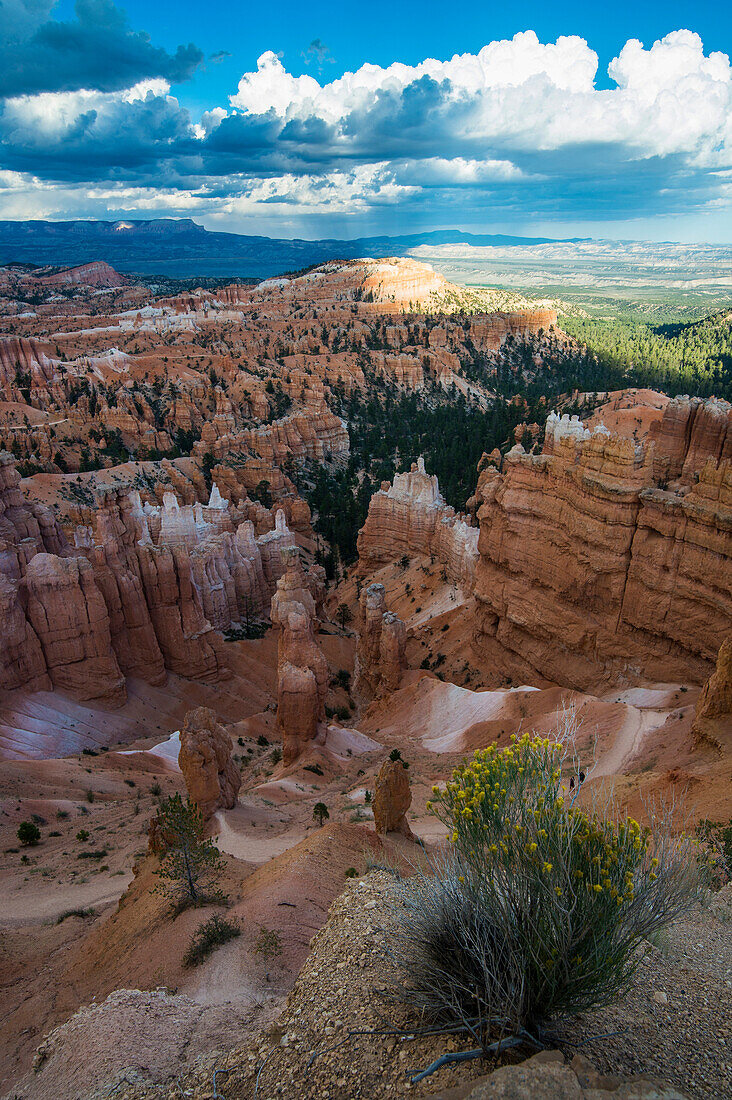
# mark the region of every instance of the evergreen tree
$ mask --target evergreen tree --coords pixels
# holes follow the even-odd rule
[[[216,885],[223,866],[219,852],[211,840],[205,837],[203,816],[197,804],[188,798],[184,803],[179,793],[164,800],[158,811],[157,818],[158,830],[165,847],[157,873],[162,878],[157,888],[179,903],[185,905],[197,905],[207,896],[207,892]]]

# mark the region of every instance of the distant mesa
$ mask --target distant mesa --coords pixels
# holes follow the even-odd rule
[[[528,238],[504,235],[469,234],[458,230],[447,230],[390,237],[381,235],[350,240],[327,239],[314,241],[281,239],[207,230],[190,219],[134,219],[115,221],[0,221],[0,264],[12,261],[64,265],[101,259],[121,270],[166,274],[171,276],[216,275],[247,275],[264,277],[285,271],[300,270],[314,264],[366,256],[385,257],[426,245],[500,246],[531,245],[552,243],[550,238]]]

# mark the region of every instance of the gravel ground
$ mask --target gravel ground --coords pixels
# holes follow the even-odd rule
[[[677,923],[664,933],[656,947],[650,947],[642,962],[632,991],[618,1003],[573,1021],[560,1032],[574,1043],[616,1031],[622,1034],[583,1043],[582,1051],[597,1067],[607,1072],[626,1074],[645,1072],[677,1086],[692,1100],[727,1100],[732,1097],[732,886],[727,886],[708,909],[695,913],[692,918]]]
[[[475,1062],[441,1069],[421,1085],[410,1086],[407,1076],[447,1051],[464,1049],[463,1040],[386,1035],[347,1035],[354,1030],[372,1030],[390,1022],[409,1027],[408,1017],[386,1007],[382,994],[391,984],[395,974],[384,954],[385,898],[393,881],[385,872],[375,872],[349,886],[333,906],[328,924],[315,935],[310,953],[277,1026],[219,1057],[206,1058],[168,1086],[113,1092],[117,1100],[213,1098],[212,1078],[215,1065],[230,1072],[217,1081],[227,1100],[367,1100],[386,1100],[399,1096],[422,1097],[486,1075],[486,1062]],[[561,1028],[561,1047],[569,1058],[579,1050],[604,1073],[626,1076],[644,1073],[680,1091],[689,1100],[726,1100],[732,1096],[732,894],[729,887],[714,906],[675,926],[656,947],[649,947],[633,990],[616,1005],[572,1021]]]

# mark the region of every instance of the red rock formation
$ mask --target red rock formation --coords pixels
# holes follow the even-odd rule
[[[477,554],[478,531],[446,504],[440,493],[436,476],[426,474],[421,457],[409,472],[395,475],[393,485],[385,482],[371,500],[366,521],[358,536],[359,572],[368,573],[391,561],[412,553],[435,558],[443,564],[451,581],[462,586],[465,591],[472,591]]]
[[[206,707],[200,707],[187,713],[180,735],[180,747],[178,763],[185,780],[189,798],[198,804],[205,821],[209,820],[217,810],[232,808],[236,803],[241,783],[240,772],[232,756],[231,740],[224,727],[219,724],[214,713]]]
[[[124,496],[108,494],[97,512],[97,543],[80,547],[91,563],[96,583],[104,599],[109,616],[112,644],[121,669],[127,675],[137,676],[152,684],[159,684],[165,681],[165,665],[147,605],[138,556],[137,538],[140,533],[135,524],[130,500]]]
[[[195,444],[194,453],[202,455],[210,453],[219,459],[234,453],[248,453],[259,457],[269,466],[278,466],[290,459],[306,459],[319,462],[348,456],[350,444],[347,429],[343,420],[324,407],[313,413],[289,416],[258,428],[234,432],[230,422],[218,423],[215,417],[204,425],[200,442]]]
[[[20,543],[31,542],[34,551],[60,554],[70,553],[66,538],[50,510],[42,504],[27,501],[20,488],[20,478],[13,456],[5,452],[0,452],[0,540],[5,540],[7,552],[11,548],[17,548]],[[26,546],[21,557],[27,557],[30,548]],[[23,571],[19,566],[15,576],[21,575]]]
[[[85,264],[63,269],[50,275],[34,276],[34,281],[44,286],[79,285],[97,288],[118,288],[128,285],[128,279],[121,275],[105,261],[94,261]]]
[[[653,467],[654,481],[663,487],[670,483],[679,481],[687,485],[692,482],[694,474],[702,468],[709,458],[718,463],[725,459],[732,461],[732,407],[728,402],[712,398],[706,400],[699,398],[677,397],[666,406],[662,419],[653,424],[649,437],[654,444]]]
[[[297,759],[304,747],[321,733],[325,733],[325,699],[328,688],[329,675],[327,661],[315,639],[315,602],[307,585],[306,579],[293,553],[288,562],[290,567],[280,580],[272,600],[271,616],[273,624],[280,626],[278,653],[278,705],[277,718],[283,741],[283,758],[286,765]]]
[[[667,395],[648,389],[631,388],[602,394],[578,394],[577,401],[581,406],[589,401],[605,398],[602,404],[595,408],[590,417],[585,420],[585,426],[591,431],[599,425],[604,425],[614,434],[641,442],[646,440],[653,425],[662,419],[664,411],[670,400]]]
[[[410,840],[415,840],[406,818],[406,814],[412,800],[407,768],[401,759],[393,760],[389,759],[384,762],[376,779],[373,806],[375,829],[377,833],[399,832]]]
[[[149,544],[138,546],[137,551],[145,600],[166,668],[180,675],[207,681],[219,679],[224,673],[218,655],[220,636],[216,634],[204,617],[199,597],[194,587],[189,553],[185,549],[161,547]]]
[[[360,612],[359,635],[356,656],[356,691],[367,699],[387,691],[394,691],[398,688],[406,663],[406,626],[394,613],[386,611],[384,585],[372,584],[362,591],[360,598]]]
[[[41,553],[34,556],[28,565],[23,583],[27,617],[40,643],[53,686],[82,700],[99,700],[114,706],[122,704],[126,700],[125,681],[111,645],[109,618],[104,600],[95,582],[91,565],[85,558],[64,558]]]
[[[715,671],[704,686],[698,698],[692,727],[692,735],[697,743],[705,741],[722,750],[732,749],[732,634],[720,645]]]
[[[548,420],[544,454],[530,457],[518,445],[505,458],[503,473],[487,471],[481,487],[479,561],[476,573],[477,621],[475,644],[480,653],[483,638],[493,637],[544,676],[585,690],[609,682],[637,681],[641,675],[660,680],[706,679],[720,644],[732,626],[732,597],[729,589],[732,519],[732,464],[710,461],[699,471],[695,488],[671,494],[653,487],[654,470],[662,459],[658,439],[652,449],[612,435],[599,427],[591,435],[577,419]],[[681,454],[672,437],[672,454]]]
[[[53,685],[49,675],[43,651],[37,635],[26,617],[20,602],[18,584],[10,579],[0,570],[0,688],[9,689],[24,687],[31,691],[52,690]]]
[[[382,626],[380,646],[380,671],[381,675],[380,692],[391,693],[399,688],[404,670],[407,666],[406,655],[406,645],[407,635],[405,623],[393,612],[387,610],[382,618]]]
[[[70,548],[50,509],[26,503],[12,458],[0,455],[0,596],[5,622],[0,641],[0,687],[39,690],[53,686],[82,698],[100,698],[114,706],[125,701],[124,674],[137,676],[157,685],[165,679],[165,668],[187,677],[212,680],[227,674],[219,658],[220,640],[205,617],[201,597],[223,628],[266,609],[275,580],[284,570],[280,548],[293,545],[293,538],[281,522],[269,536],[267,561],[274,580],[268,580],[250,522],[238,524],[235,534],[228,504],[214,493],[208,508],[196,505],[202,521],[197,528],[193,508],[187,538],[176,538],[177,527],[168,532],[173,546],[153,544],[147,519],[163,524],[153,508],[145,512],[137,494],[106,493],[93,515],[94,525],[77,528],[75,549]],[[201,527],[214,532],[207,541],[198,539]],[[187,542],[196,545],[193,568]],[[319,592],[319,574],[312,581]],[[200,595],[194,577],[202,584]]]

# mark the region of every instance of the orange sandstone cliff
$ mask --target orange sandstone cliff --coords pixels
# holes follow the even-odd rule
[[[591,432],[576,418],[549,416],[543,454],[528,455],[519,444],[505,457],[502,471],[487,467],[480,480],[480,536],[475,588],[477,606],[474,642],[479,654],[485,639],[496,639],[544,677],[581,689],[648,678],[704,681],[710,674],[721,643],[732,627],[732,463],[727,456],[730,445],[730,406],[725,402],[681,399],[668,403],[647,444],[616,436],[600,425]]]

